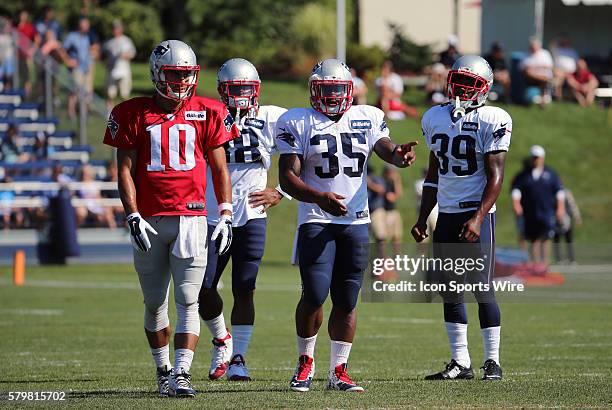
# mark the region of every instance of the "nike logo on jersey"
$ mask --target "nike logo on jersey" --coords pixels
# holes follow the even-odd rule
[[[202,121],[206,120],[206,111],[186,111],[184,115],[185,120],[189,120]]]
[[[265,124],[265,121],[259,119],[253,118],[247,118],[245,121],[245,126],[253,127],[259,129],[263,129]]]
[[[502,124],[501,123],[500,127],[505,127],[507,124],[507,122]]]
[[[289,145],[294,148],[297,148],[297,146],[295,138],[290,132],[287,132],[285,128],[280,128],[283,132],[277,136],[278,139],[283,141]]]
[[[369,120],[351,120],[350,124],[350,128],[355,129],[370,129],[372,128],[371,121]]]

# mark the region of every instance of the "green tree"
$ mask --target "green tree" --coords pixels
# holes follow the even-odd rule
[[[393,39],[389,51],[389,57],[397,71],[404,71],[421,72],[424,68],[432,63],[432,51],[430,45],[419,45],[410,40],[403,32],[402,28],[390,22],[389,27],[393,34]]]

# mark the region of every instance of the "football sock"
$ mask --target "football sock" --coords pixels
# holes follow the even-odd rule
[[[183,368],[185,371],[189,372],[193,359],[194,355],[194,351],[189,349],[181,348],[175,350],[175,369]]]
[[[445,322],[448,337],[451,350],[451,356],[459,365],[470,368],[471,362],[468,349],[467,332],[467,324],[461,323],[457,323]]]
[[[337,341],[331,340],[330,359],[330,370],[333,371],[337,365],[343,364],[348,362],[348,359],[352,345],[352,343],[341,341]]]
[[[205,325],[207,326],[211,333],[214,338],[219,339],[224,339],[228,333],[223,315],[223,312],[218,316],[210,320],[204,321]]]
[[[253,330],[253,325],[232,325],[233,349],[233,355],[239,354],[245,357],[246,355],[251,338]]]
[[[500,364],[499,359],[500,332],[501,328],[500,325],[495,327],[483,328],[481,331],[483,339],[484,351],[484,361],[491,359],[495,361],[498,365]]]
[[[299,355],[306,355],[314,358],[314,353],[317,335],[311,336],[313,337],[303,338],[297,335],[297,341],[298,351]]]
[[[158,348],[151,348],[151,352],[157,368],[161,368],[165,367],[169,370],[172,366],[170,360],[169,349],[169,345]]]

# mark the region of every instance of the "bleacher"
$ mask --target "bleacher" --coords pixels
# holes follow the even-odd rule
[[[71,131],[62,131],[57,129],[59,121],[57,117],[46,118],[41,115],[41,104],[23,102],[24,93],[20,91],[9,91],[0,93],[0,141],[4,140],[11,123],[17,126],[20,136],[16,143],[24,152],[32,152],[37,139],[44,136],[48,139],[47,143],[50,148],[49,160],[69,161],[76,160],[86,164],[90,159],[91,146],[74,144],[75,133]],[[5,164],[0,160],[0,166],[11,168],[13,164]]]
[[[39,207],[46,205],[46,195],[66,186],[72,191],[77,192],[83,185],[79,182],[73,182],[61,185],[51,179],[51,170],[59,164],[62,172],[74,181],[79,181],[81,168],[86,164],[91,168],[100,189],[106,192],[116,190],[116,182],[103,182],[107,176],[107,161],[90,159],[91,146],[79,144],[74,131],[60,130],[58,117],[45,118],[41,104],[24,101],[23,91],[8,90],[0,93],[0,143],[6,143],[8,129],[13,125],[18,129],[18,136],[14,141],[22,153],[32,154],[32,159],[25,162],[7,162],[0,156],[0,214]],[[41,139],[46,139],[46,157],[42,159],[33,157]],[[118,198],[99,198],[99,204],[103,206],[118,206]],[[75,195],[72,202],[74,206],[83,206],[92,203],[79,198]]]

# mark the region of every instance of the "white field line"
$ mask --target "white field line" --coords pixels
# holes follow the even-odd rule
[[[56,288],[71,289],[89,289],[112,290],[120,289],[131,290],[140,290],[140,286],[138,282],[98,282],[76,281],[54,280],[49,280],[27,279],[26,276],[25,287],[32,287]],[[281,291],[300,292],[300,284],[264,284],[256,286],[258,291]],[[0,286],[5,285],[11,285],[12,281],[7,278],[0,278]]]
[[[25,316],[29,315],[36,316],[59,316],[64,314],[64,311],[60,309],[0,309],[0,315],[12,316],[16,315]]]

